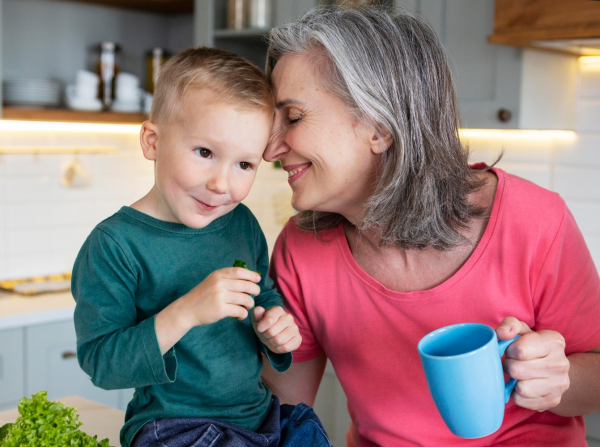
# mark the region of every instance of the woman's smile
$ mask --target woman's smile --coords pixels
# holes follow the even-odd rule
[[[283,166],[283,168],[288,174],[288,182],[291,184],[302,176],[312,165],[309,161],[308,163],[296,164],[291,165]]]

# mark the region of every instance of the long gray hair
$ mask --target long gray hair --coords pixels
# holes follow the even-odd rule
[[[383,245],[393,245],[405,249],[422,249],[429,246],[443,251],[468,242],[460,231],[467,229],[472,218],[484,215],[486,211],[471,205],[466,197],[483,185],[468,164],[468,148],[463,148],[458,135],[459,115],[452,77],[443,49],[432,29],[423,21],[403,9],[392,13],[381,8],[339,9],[330,7],[311,10],[295,22],[270,30],[266,72],[270,76],[278,60],[285,54],[306,54],[325,61],[316,72],[325,88],[342,99],[348,109],[356,118],[376,131],[381,137],[389,133],[393,141],[390,147],[383,153],[374,190],[366,205],[363,221],[356,227],[360,230],[375,229]],[[301,211],[296,224],[303,230],[316,232],[336,226],[345,219],[335,212]]]

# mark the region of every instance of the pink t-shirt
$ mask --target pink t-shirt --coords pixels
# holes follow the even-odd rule
[[[537,412],[518,407],[511,399],[507,405],[503,426],[485,439],[465,440],[452,435],[441,418],[429,393],[417,350],[417,343],[427,333],[442,326],[464,322],[485,323],[495,328],[505,316],[515,316],[535,330],[550,329],[558,331],[566,338],[566,354],[588,351],[600,344],[600,281],[589,252],[572,216],[558,195],[498,169],[493,169],[498,181],[492,212],[482,239],[466,263],[448,280],[433,289],[404,293],[390,290],[362,270],[351,254],[342,225],[321,233],[319,241],[314,235],[302,232],[292,222],[287,224],[279,237],[273,253],[271,273],[286,301],[287,308],[294,316],[303,338],[302,346],[294,353],[294,362],[306,361],[325,353],[331,361],[346,394],[353,423],[347,435],[348,446],[479,446],[492,445],[515,446],[586,446],[583,417],[561,417],[549,412]]]

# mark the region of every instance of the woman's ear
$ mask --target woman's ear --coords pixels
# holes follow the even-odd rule
[[[140,142],[144,157],[149,160],[156,160],[157,145],[158,137],[158,126],[147,120],[143,122],[140,132]]]
[[[372,131],[370,137],[369,143],[371,150],[374,154],[381,154],[387,150],[393,144],[393,139],[390,132],[382,128],[377,131]]]

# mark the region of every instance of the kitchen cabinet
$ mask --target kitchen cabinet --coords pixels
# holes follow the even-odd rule
[[[15,407],[24,394],[24,380],[22,372],[23,360],[23,328],[12,329],[0,331],[0,411]]]
[[[578,65],[576,56],[529,50],[525,50],[488,43],[488,36],[492,34],[494,22],[494,0],[412,0],[408,2],[397,1],[397,5],[404,5],[424,18],[432,27],[446,49],[455,82],[462,121],[460,127],[471,128],[518,129],[574,129]]]
[[[76,358],[76,336],[72,320],[32,326],[24,328],[25,342],[25,359],[24,368],[26,380],[25,395],[29,396],[40,390],[47,390],[49,399],[55,399],[63,396],[77,395],[114,408],[125,409],[133,390],[104,390],[94,386],[88,376],[81,369]]]
[[[237,52],[263,68],[267,45],[265,39],[268,29],[230,30],[226,28],[227,0],[160,0],[151,2],[144,0],[75,0],[67,1],[51,0],[0,0],[0,17],[2,73],[3,79],[33,78],[54,79],[60,81],[63,87],[73,82],[77,69],[93,69],[98,57],[90,48],[102,41],[115,41],[123,48],[117,56],[117,64],[121,71],[132,73],[140,78],[142,87],[146,81],[146,69],[145,54],[150,48],[159,47],[175,52],[193,46],[213,46]],[[311,8],[319,4],[319,0],[273,0],[273,24],[281,24],[292,20]],[[146,117],[140,114],[114,114],[109,117],[103,112],[63,115],[59,121],[140,122]],[[31,109],[26,113],[21,110],[4,108],[4,116],[11,119],[52,120],[52,111]]]

